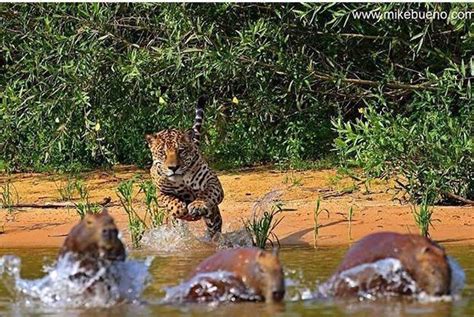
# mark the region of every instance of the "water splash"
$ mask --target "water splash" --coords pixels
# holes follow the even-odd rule
[[[0,258],[0,279],[15,298],[16,301],[20,301],[28,306],[39,305],[58,308],[71,307],[109,307],[120,302],[137,302],[149,280],[148,270],[154,258],[150,257],[143,261],[133,260],[128,260],[124,262],[114,262],[109,266],[100,267],[96,272],[82,268],[79,262],[73,260],[68,253],[57,260],[56,266],[44,268],[48,272],[43,278],[31,280],[21,278],[20,274],[21,264],[21,259],[15,256],[4,256]]]
[[[303,275],[302,270],[294,270],[286,269],[284,273],[285,277],[285,287],[286,289],[285,300],[293,302],[304,300],[313,299],[314,297],[312,289],[314,289],[314,285],[308,285],[308,282]]]
[[[253,241],[252,236],[245,227],[244,223],[244,219],[241,219],[237,222],[232,222],[228,224],[226,229],[221,235],[218,240],[218,248],[223,249],[241,247],[253,247]],[[275,189],[263,195],[254,202],[251,213],[253,218],[261,218],[264,212],[271,210],[272,206],[280,202],[283,191]]]
[[[200,273],[188,280],[176,286],[164,288],[166,295],[162,302],[166,304],[174,303],[193,302],[212,302],[216,303],[223,302],[254,301],[263,300],[260,296],[256,295],[254,291],[246,287],[244,283],[233,274],[225,271],[210,272]],[[314,299],[311,289],[315,289],[308,286],[308,282],[304,278],[301,270],[285,270],[285,284],[286,288],[285,301],[294,302],[301,300]]]
[[[339,292],[347,293],[355,291],[355,295],[361,298],[368,299],[394,294],[414,294],[419,293],[418,288],[416,283],[404,269],[401,262],[398,259],[389,258],[370,263],[362,264],[349,269],[331,277],[328,281],[321,285],[318,290],[319,297],[331,297],[335,295]]]
[[[204,232],[196,227],[194,223],[190,225],[188,222],[179,220],[148,230],[144,235],[141,241],[142,247],[156,251],[168,253],[182,253],[183,250],[190,250],[198,248],[213,247],[219,249],[223,249],[241,247],[249,247],[253,246],[252,237],[245,228],[242,219],[237,222],[232,222],[228,223],[222,233],[211,240],[206,236]],[[259,217],[266,211],[270,210],[271,206],[279,202],[283,192],[282,190],[272,190],[256,200],[252,208],[252,213],[253,217]],[[197,222],[198,224],[203,222]]]
[[[217,247],[220,249],[224,249],[240,247],[252,247],[253,245],[252,237],[246,229],[242,227],[232,231],[230,230],[222,233],[219,237],[217,241]]]
[[[281,202],[281,198],[283,194],[283,190],[277,189],[275,189],[268,192],[255,201],[252,207],[252,217],[260,218],[263,214],[265,212],[269,211],[273,205],[277,204]]]
[[[196,302],[224,302],[251,301],[263,300],[260,296],[256,295],[254,291],[245,286],[243,282],[233,274],[225,271],[210,272],[200,273],[196,275],[189,280],[185,281],[177,286],[164,288],[166,295],[162,302],[167,303]]]
[[[362,299],[372,299],[402,294],[411,295],[418,300],[427,302],[452,300],[458,297],[465,284],[465,274],[463,270],[453,258],[448,257],[448,261],[451,268],[451,283],[450,287],[451,295],[433,296],[427,294],[419,288],[417,284],[406,271],[401,263],[398,259],[390,258],[380,260],[372,263],[362,264],[342,272],[332,277],[326,282],[319,286],[318,291],[313,294],[313,298],[326,298],[335,296],[339,290],[348,291],[355,291],[355,295]]]
[[[183,221],[178,221],[174,224],[167,224],[148,230],[144,235],[141,241],[142,246],[148,249],[163,252],[180,252],[184,250],[190,250],[201,244],[188,227],[188,224]]]
[[[466,278],[464,270],[462,268],[455,259],[450,256],[447,256],[448,262],[451,269],[451,284],[450,286],[451,294],[455,296],[459,296],[465,285]]]
[[[183,221],[179,221],[175,224],[170,224],[164,225],[148,230],[144,235],[141,241],[142,246],[147,249],[167,253],[182,253],[183,250],[192,250],[198,248],[206,248],[213,247],[218,249],[222,249],[240,247],[248,247],[252,246],[252,239],[249,233],[242,227],[232,230],[230,228],[212,240],[204,236],[195,235],[194,232],[200,232],[191,229],[187,223]]]

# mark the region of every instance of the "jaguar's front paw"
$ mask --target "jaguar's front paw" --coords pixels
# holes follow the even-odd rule
[[[200,218],[209,214],[210,209],[206,203],[206,202],[199,200],[195,200],[197,201],[194,201],[188,205],[188,212],[190,217],[196,218]]]
[[[183,219],[188,216],[188,210],[186,204],[183,202],[175,202],[172,207],[171,205],[172,216],[179,219]]]

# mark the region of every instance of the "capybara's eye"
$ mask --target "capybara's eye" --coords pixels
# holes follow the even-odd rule
[[[116,238],[118,234],[118,230],[116,229],[103,229],[102,231],[102,235],[105,239],[110,240],[114,239]]]

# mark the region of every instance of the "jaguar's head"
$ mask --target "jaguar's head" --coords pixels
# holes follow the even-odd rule
[[[168,129],[155,133],[145,135],[153,158],[153,163],[159,174],[167,177],[171,177],[184,174],[189,169],[199,153],[197,146],[194,142],[191,134],[175,129]]]

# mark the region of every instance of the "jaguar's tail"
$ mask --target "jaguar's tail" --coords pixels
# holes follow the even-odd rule
[[[207,100],[208,99],[206,95],[202,95],[198,100],[196,107],[195,116],[195,120],[192,128],[193,140],[197,145],[199,145],[201,136],[201,129],[203,122],[204,110],[204,106]]]

